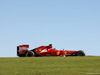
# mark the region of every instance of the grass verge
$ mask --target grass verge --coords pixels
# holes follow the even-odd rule
[[[14,58],[0,58],[0,75],[84,75],[93,73],[94,74],[99,74],[100,72],[100,56],[87,56],[85,57],[24,57],[18,58],[20,57]]]

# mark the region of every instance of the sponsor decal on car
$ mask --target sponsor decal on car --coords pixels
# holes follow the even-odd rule
[[[61,52],[57,52],[57,55],[61,54],[59,53]]]
[[[65,51],[65,54],[67,54],[67,51]]]
[[[41,49],[38,50],[41,51]]]

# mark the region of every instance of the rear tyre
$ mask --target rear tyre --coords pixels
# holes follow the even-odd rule
[[[33,51],[29,51],[26,53],[26,57],[34,57],[35,55]]]
[[[85,55],[84,51],[80,50],[76,53],[76,56],[85,56]]]

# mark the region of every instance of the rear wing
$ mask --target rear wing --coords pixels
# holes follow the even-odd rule
[[[17,56],[21,56],[25,55],[28,50],[29,46],[30,45],[21,45],[17,46]]]

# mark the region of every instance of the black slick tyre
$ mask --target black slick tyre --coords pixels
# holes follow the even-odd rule
[[[80,50],[76,53],[76,56],[85,56],[85,55],[84,51]]]
[[[36,54],[32,51],[28,51],[26,54],[26,57],[34,57],[35,55]]]

